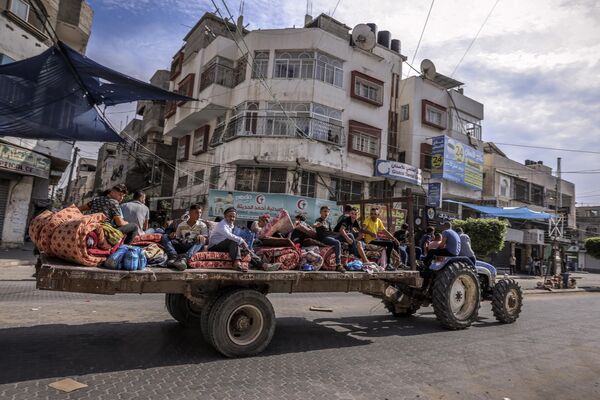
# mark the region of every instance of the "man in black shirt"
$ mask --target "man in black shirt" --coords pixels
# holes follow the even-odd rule
[[[127,187],[123,184],[118,184],[108,191],[105,195],[96,197],[86,204],[79,207],[80,211],[90,211],[91,214],[96,213],[102,213],[107,217],[106,222],[113,225],[125,235],[125,244],[129,244],[138,234],[138,229],[136,224],[130,223],[124,219],[120,208],[120,204],[125,196],[128,192]]]
[[[369,262],[364,252],[364,249],[360,240],[360,235],[362,235],[362,229],[358,219],[359,212],[357,208],[351,207],[348,211],[348,215],[340,220],[334,229],[334,232],[339,232],[344,237],[352,238],[352,250],[353,254],[361,258],[361,262],[365,263]]]
[[[340,240],[342,235],[334,233],[331,227],[331,224],[328,219],[330,211],[329,207],[323,205],[320,209],[320,217],[316,219],[315,224],[313,225],[316,230],[318,240],[326,245],[333,246],[335,252],[336,262],[336,271],[341,272],[347,272],[341,263],[341,245]],[[350,246],[354,241],[346,236],[344,239]]]

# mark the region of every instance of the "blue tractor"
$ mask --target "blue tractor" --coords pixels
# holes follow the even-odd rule
[[[432,305],[437,318],[444,327],[454,330],[467,328],[477,319],[481,300],[491,301],[493,314],[500,323],[513,323],[518,318],[522,308],[523,293],[521,288],[514,279],[497,279],[496,267],[482,261],[476,261],[475,266],[469,257],[446,257],[443,261],[433,262],[430,267],[420,266],[421,275],[423,279],[422,285],[415,287],[398,284],[387,288],[383,301],[386,308],[395,316],[401,317],[413,315],[420,307]]]

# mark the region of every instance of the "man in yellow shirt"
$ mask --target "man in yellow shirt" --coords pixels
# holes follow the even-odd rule
[[[366,243],[375,245],[385,247],[387,260],[389,264],[391,260],[391,253],[394,248],[398,249],[400,243],[394,237],[385,227],[379,216],[379,209],[375,207],[370,209],[370,215],[363,222],[363,227],[364,239]],[[382,234],[390,240],[378,239],[378,233],[384,233]]]

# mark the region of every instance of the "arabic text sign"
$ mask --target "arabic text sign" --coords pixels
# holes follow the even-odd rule
[[[48,178],[50,173],[50,160],[49,158],[26,149],[4,143],[0,143],[0,169],[11,171],[43,178]]]
[[[383,160],[376,160],[374,176],[382,176],[390,179],[412,183],[417,185],[421,185],[421,170],[418,168],[408,164],[393,161]]]
[[[482,189],[483,183],[483,153],[478,150],[449,137],[445,136],[434,137],[432,143],[432,178],[444,179],[480,190]]]

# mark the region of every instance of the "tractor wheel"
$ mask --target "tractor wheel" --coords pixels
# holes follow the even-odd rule
[[[433,285],[432,302],[435,314],[438,320],[445,328],[455,330],[468,328],[477,318],[480,305],[480,290],[478,277],[474,269],[465,263],[461,262],[452,262],[435,274]]]
[[[518,318],[522,308],[523,293],[521,288],[515,280],[511,279],[504,279],[497,281],[494,287],[492,297],[492,310],[495,317],[500,323],[514,323]]]

